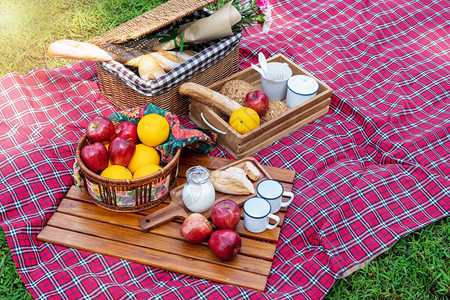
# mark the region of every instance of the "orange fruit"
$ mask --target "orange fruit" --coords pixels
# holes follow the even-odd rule
[[[151,163],[154,164],[159,165],[160,161],[160,156],[157,150],[152,147],[148,146],[144,144],[141,143],[136,145],[136,149],[134,154],[127,167],[133,173],[140,167]]]
[[[168,121],[162,116],[158,114],[148,114],[141,119],[138,123],[137,128],[137,133],[139,138],[143,144],[153,147],[161,144],[165,142],[169,136],[170,132],[170,127]]]
[[[111,179],[116,179],[121,180],[132,179],[132,174],[126,167],[118,165],[111,165],[106,168],[101,172],[100,176],[105,177]]]
[[[147,176],[155,173],[162,168],[159,165],[155,164],[148,164],[142,166],[135,171],[133,175],[133,178],[138,178]]]
[[[250,108],[246,107],[242,107],[234,111],[231,115],[229,119],[229,124],[237,131],[241,134],[244,134],[254,129],[260,125],[260,118],[256,111]]]
[[[108,166],[113,165],[113,163],[109,154],[109,143],[106,143],[104,144],[108,152]]]

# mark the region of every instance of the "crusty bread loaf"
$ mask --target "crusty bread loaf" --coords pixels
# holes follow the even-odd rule
[[[87,43],[74,41],[70,40],[59,40],[52,43],[47,50],[47,54],[52,57],[56,57],[63,58],[84,60],[105,61],[109,61],[118,59],[118,56],[113,52],[109,52],[102,49],[96,45]]]
[[[59,40],[52,43],[47,50],[48,56],[62,58],[83,60],[102,61],[116,61],[131,66],[138,67],[139,76],[146,80],[153,80],[160,77],[194,55],[196,52],[188,51],[179,52],[171,51],[164,51],[154,52],[143,49],[131,48],[116,44],[93,44],[85,42],[81,42],[70,40]]]
[[[251,181],[246,177],[245,172],[238,172],[231,170],[216,170],[211,173],[210,180],[214,187],[217,192],[221,192],[226,194],[241,195],[247,195],[255,193],[254,187]]]
[[[180,85],[179,90],[179,94],[189,96],[194,98],[209,106],[213,107],[219,110],[228,116],[229,116],[236,110],[243,106],[239,104],[226,96],[219,93],[211,89],[199,84],[192,82],[187,82]]]

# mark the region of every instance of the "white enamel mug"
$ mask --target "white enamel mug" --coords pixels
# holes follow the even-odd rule
[[[287,63],[271,62],[267,64],[267,72],[265,76],[261,76],[261,84],[263,92],[267,95],[269,99],[274,100],[281,100],[285,99],[287,88],[287,83],[289,79],[292,75],[292,71]]]
[[[294,193],[285,191],[283,185],[279,182],[275,180],[271,179],[266,179],[259,182],[256,189],[259,197],[263,198],[269,202],[271,206],[271,213],[273,214],[279,211],[281,207],[286,207],[292,202],[294,198]],[[282,199],[284,197],[289,197],[289,200],[287,202],[283,202]]]
[[[287,85],[286,103],[288,107],[292,108],[303,103],[312,98],[316,95],[319,89],[319,83],[311,77],[304,75],[297,75],[292,77],[288,80]]]
[[[247,230],[254,233],[259,233],[264,231],[267,229],[271,230],[277,226],[280,221],[279,217],[270,213],[271,209],[269,202],[262,198],[258,197],[254,197],[247,200],[244,204],[244,225]],[[276,223],[272,225],[269,223],[269,219],[273,219]]]

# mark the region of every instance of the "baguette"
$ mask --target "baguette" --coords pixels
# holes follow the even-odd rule
[[[216,170],[211,173],[210,180],[214,187],[216,191],[221,192],[226,194],[239,195],[247,195],[255,193],[254,187],[250,180],[247,178],[244,172],[237,172],[226,170]]]
[[[180,94],[192,97],[207,105],[215,108],[229,116],[236,110],[243,107],[243,106],[226,96],[204,86],[191,82],[180,84],[179,91]]]
[[[130,48],[115,44],[93,44],[86,42],[81,42],[70,40],[59,40],[52,43],[47,50],[47,54],[52,57],[82,60],[103,61],[116,61],[124,64],[130,66],[138,67],[139,76],[145,80],[153,80],[158,78],[165,74],[186,60],[191,58],[196,53],[191,51],[176,52],[174,51],[162,51],[154,52],[143,49]]]
[[[123,46],[112,44],[108,44],[96,45],[84,42],[80,42],[71,40],[59,40],[52,43],[47,50],[47,54],[52,57],[82,60],[103,61],[115,61],[132,66],[137,67],[140,58],[148,53],[148,51],[129,48]]]
[[[86,60],[105,61],[109,61],[114,60],[118,57],[114,53],[110,53],[93,44],[85,43],[69,40],[59,40],[52,43],[47,50],[47,54],[52,57],[66,58],[71,59]]]

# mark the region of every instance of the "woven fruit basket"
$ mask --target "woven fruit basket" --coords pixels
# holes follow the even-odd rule
[[[238,32],[232,36],[226,37],[219,40],[202,43],[189,50],[196,52],[192,59],[186,61],[162,77],[155,80],[145,80],[140,77],[136,68],[127,66],[117,62],[96,62],[100,89],[102,95],[119,109],[124,109],[141,106],[150,103],[172,112],[177,115],[187,114],[189,110],[189,98],[178,93],[178,87],[187,80],[204,85],[210,85],[237,72],[239,65],[239,44],[242,33]],[[107,32],[88,41],[90,43],[99,45],[111,43],[139,49],[147,47],[148,37],[165,33],[183,24],[209,16],[213,13],[203,7],[218,0],[171,0],[135,18],[112,29]]]
[[[124,180],[116,180],[103,177],[89,170],[83,163],[81,156],[81,149],[86,146],[89,142],[85,134],[83,137],[79,140],[76,151],[76,167],[75,174],[79,173],[84,180],[84,187],[92,202],[106,209],[118,212],[133,212],[145,210],[158,205],[169,196],[169,192],[172,187],[177,176],[179,160],[182,151],[180,147],[170,162],[160,170],[155,173],[148,176],[134,179]]]

